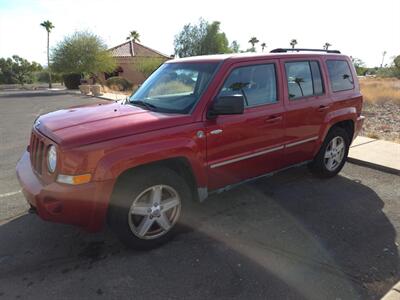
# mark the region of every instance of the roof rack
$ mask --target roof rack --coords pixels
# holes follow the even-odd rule
[[[334,50],[318,49],[297,48],[277,48],[272,50],[271,49],[270,53],[278,53],[293,52],[308,51],[315,52],[319,52],[334,53],[338,54],[342,53],[338,50]]]

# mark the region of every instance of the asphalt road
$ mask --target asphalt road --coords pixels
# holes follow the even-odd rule
[[[181,232],[174,240],[160,248],[147,252],[132,251],[124,248],[108,230],[97,234],[90,234],[70,226],[44,222],[34,215],[25,214],[27,207],[21,194],[8,194],[19,190],[14,173],[15,164],[27,143],[31,126],[37,114],[63,107],[93,102],[92,98],[65,95],[19,96],[10,97],[0,95],[0,170],[0,257],[0,299],[149,299],[214,299],[378,299],[400,279],[398,250],[400,223],[400,177],[347,163],[340,176],[329,180],[322,180],[312,177],[305,168],[293,169],[209,198],[194,214],[192,222],[183,226]]]

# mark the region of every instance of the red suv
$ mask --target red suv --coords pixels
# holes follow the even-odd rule
[[[71,108],[46,114],[38,118],[33,127],[30,144],[17,165],[17,174],[24,193],[33,210],[46,220],[77,225],[92,231],[99,230],[106,222],[129,247],[150,248],[167,241],[176,231],[176,224],[193,201],[203,201],[210,193],[219,192],[240,183],[293,166],[307,163],[314,174],[324,177],[332,177],[341,170],[346,160],[350,144],[361,128],[363,121],[361,114],[362,100],[356,74],[349,58],[339,52],[307,49],[276,49],[268,54],[217,55],[185,58],[168,61],[152,74],[137,91],[123,102]]]

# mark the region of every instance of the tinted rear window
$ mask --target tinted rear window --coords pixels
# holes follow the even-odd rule
[[[349,90],[354,88],[354,81],[347,61],[343,60],[328,60],[326,63],[327,65],[330,82],[333,93],[334,92]]]
[[[292,100],[298,98],[306,97],[308,96],[312,96],[314,92],[313,87],[311,71],[310,66],[308,61],[303,61],[301,62],[291,62],[285,63],[286,74],[287,78],[288,86],[289,98]]]
[[[319,66],[319,63],[316,61],[298,61],[294,62],[289,62],[285,63],[286,74],[288,85],[289,100],[294,100],[300,98],[318,95],[320,95],[324,93],[323,83]]]

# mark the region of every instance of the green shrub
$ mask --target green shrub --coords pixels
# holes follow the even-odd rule
[[[62,76],[65,86],[69,89],[78,89],[80,84],[81,76],[80,74],[76,74],[72,73],[73,74],[65,74]]]
[[[47,71],[45,70],[37,72],[34,73],[35,81],[35,82],[44,83],[48,83],[49,81],[49,75]],[[61,75],[56,73],[52,73],[52,82],[55,83],[55,82],[59,83],[62,81],[62,77]]]
[[[122,91],[127,91],[132,89],[133,88],[133,84],[129,81],[126,79],[122,77],[111,77],[106,80],[106,86],[111,89],[113,90]]]

